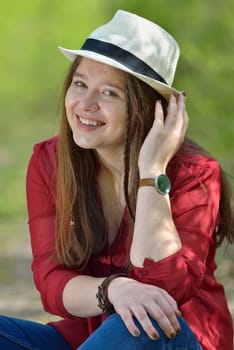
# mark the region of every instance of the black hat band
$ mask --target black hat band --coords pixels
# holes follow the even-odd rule
[[[81,49],[82,50],[92,51],[96,53],[110,58],[122,64],[134,72],[144,75],[160,82],[168,85],[166,81],[156,72],[148,65],[137,57],[131,53],[113,44],[94,39],[87,39],[83,45]]]

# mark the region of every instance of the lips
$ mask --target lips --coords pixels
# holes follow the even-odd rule
[[[86,118],[78,116],[77,117],[81,125],[92,127],[96,127],[105,125],[105,123],[100,121]]]

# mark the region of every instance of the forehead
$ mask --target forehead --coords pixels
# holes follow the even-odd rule
[[[110,77],[108,78],[116,79],[123,82],[125,81],[125,73],[120,70],[103,63],[93,60],[88,58],[82,57],[79,62],[77,67],[76,70],[77,73],[84,74],[90,76],[96,75],[101,76]]]

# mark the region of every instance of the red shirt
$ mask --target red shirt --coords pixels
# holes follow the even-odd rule
[[[173,255],[156,262],[149,259],[145,259],[143,268],[133,267],[128,276],[144,283],[155,285],[168,291],[174,298],[178,304],[183,316],[197,337],[204,350],[232,350],[233,333],[232,320],[228,310],[223,287],[215,280],[214,273],[216,268],[215,259],[215,239],[213,233],[219,220],[220,172],[219,166],[215,160],[193,151],[190,147],[184,145],[174,158],[169,167],[168,172],[172,185],[170,197],[173,218],[182,242],[182,249]],[[105,316],[82,318],[76,317],[68,313],[63,305],[62,296],[63,290],[67,282],[72,278],[81,274],[99,277],[105,276],[121,271],[129,257],[131,238],[131,227],[127,211],[126,210],[115,241],[98,256],[93,257],[85,270],[81,272],[76,269],[66,269],[50,256],[55,250],[55,209],[57,166],[57,136],[36,145],[28,167],[27,182],[27,194],[30,232],[33,258],[32,267],[36,287],[40,292],[43,305],[47,312],[61,316],[61,321],[51,323],[62,335],[72,348],[76,349],[104,320]]]

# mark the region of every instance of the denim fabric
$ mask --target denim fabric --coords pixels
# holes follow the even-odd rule
[[[3,350],[71,350],[71,348],[64,340],[60,334],[56,331],[54,327],[30,321],[18,319],[2,316],[0,316],[0,349]]]
[[[173,340],[168,339],[160,329],[155,321],[151,320],[154,325],[160,334],[160,338],[157,340],[151,340],[143,330],[137,321],[135,321],[142,334],[138,337],[134,337],[129,333],[118,314],[114,314],[109,317],[106,320],[77,350],[103,350],[107,349],[120,350],[202,350],[202,349],[197,340],[185,321],[180,316],[179,320],[181,327],[181,332]]]
[[[181,328],[181,332],[173,340],[169,340],[160,329],[155,321],[151,320],[161,336],[158,340],[151,340],[142,329],[138,322],[135,321],[141,332],[140,337],[134,337],[129,333],[121,319],[116,313],[107,318],[104,322],[79,348],[79,350],[152,350],[203,350],[183,318],[179,318]],[[71,348],[64,340],[60,334],[56,331],[54,327],[30,321],[0,316],[0,349],[5,350],[71,350]]]

